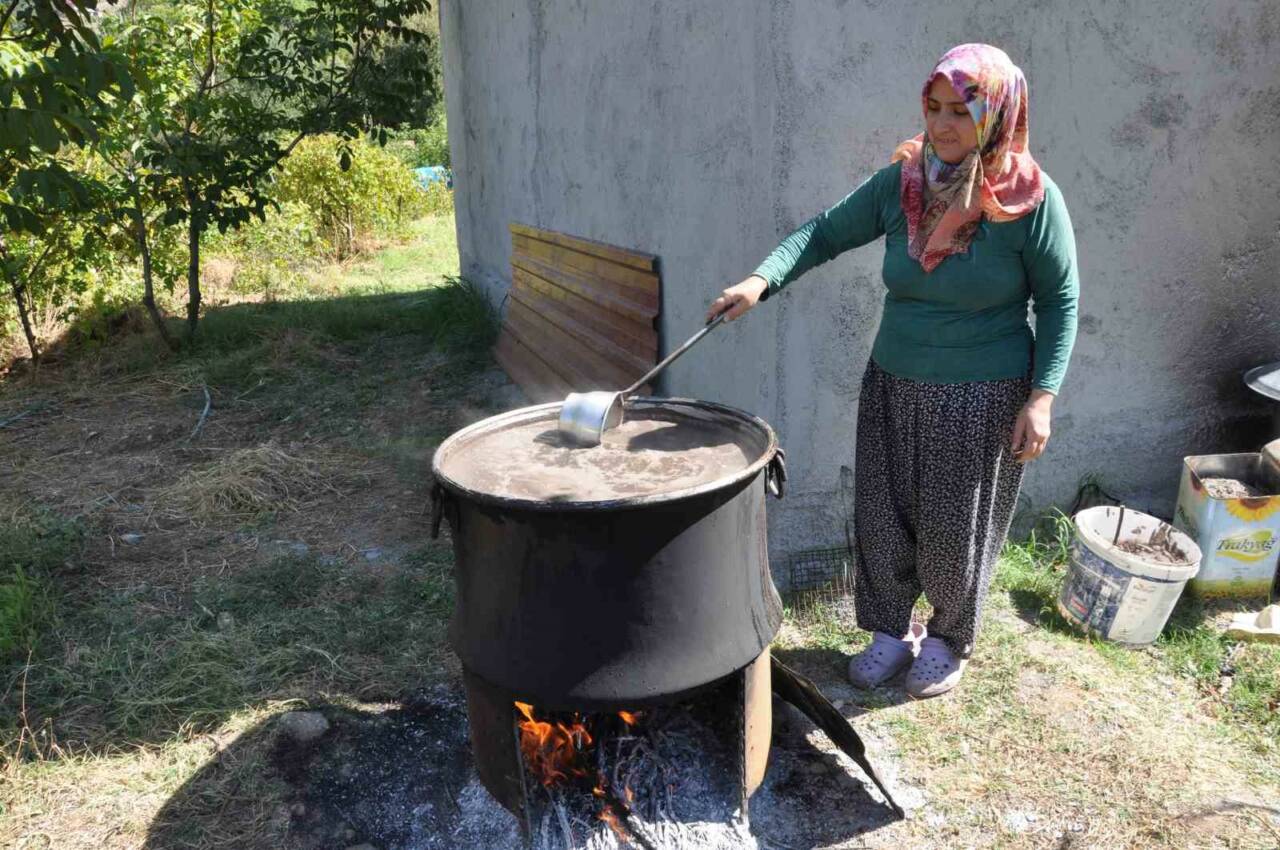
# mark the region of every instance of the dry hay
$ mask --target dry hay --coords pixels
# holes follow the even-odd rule
[[[162,492],[163,502],[176,508],[191,517],[204,518],[295,512],[316,501],[319,495],[340,493],[333,481],[335,470],[331,462],[322,462],[282,448],[271,442],[252,447],[237,449],[210,463],[190,470]]]

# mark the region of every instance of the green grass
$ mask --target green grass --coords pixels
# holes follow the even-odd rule
[[[211,311],[205,318],[198,346],[183,356],[180,366],[189,380],[240,393],[262,384],[297,383],[299,378],[323,384],[345,379],[342,373],[350,371],[353,365],[385,365],[398,353],[395,349],[397,337],[411,337],[414,349],[432,349],[448,354],[484,357],[497,332],[496,317],[488,301],[472,284],[458,278],[449,278],[420,290],[402,293],[351,295],[328,299],[236,305]]]
[[[28,574],[22,566],[14,566],[0,581],[0,657],[7,657],[18,653],[32,645],[43,622],[48,619],[51,609],[48,600],[48,589],[43,581]]]
[[[452,602],[452,582],[444,558],[435,546],[420,551],[405,568],[384,576],[310,558],[284,557],[219,578],[199,581],[188,605],[172,606],[167,590],[144,585],[65,595],[60,625],[45,633],[35,649],[41,675],[32,675],[25,694],[28,724],[35,728],[46,719],[55,721],[60,742],[76,749],[104,750],[162,741],[215,728],[234,712],[276,701],[346,693],[390,700],[408,683],[445,668],[443,630]],[[11,742],[21,730],[3,720],[0,729]]]
[[[459,274],[453,215],[429,216],[412,223],[409,228],[409,242],[388,247],[366,261],[341,271],[333,271],[329,273],[343,291],[351,294],[371,294],[418,289],[424,286]],[[322,291],[328,279],[321,277],[318,289]]]
[[[1100,640],[1088,640],[1097,653],[1115,667],[1129,671],[1165,672],[1192,680],[1216,707],[1221,720],[1262,738],[1280,739],[1280,646],[1232,641],[1213,625],[1211,609],[1197,596],[1185,592],[1156,643],[1145,651],[1128,649]],[[1007,594],[1012,605],[1044,629],[1074,636],[1075,632],[1056,609],[1056,599],[1065,576],[1071,528],[1066,517],[1059,517],[1042,533],[1024,542],[1007,544],[992,587]],[[1242,601],[1240,608],[1261,606],[1265,599]]]
[[[84,531],[77,523],[60,518],[35,506],[0,503],[0,661],[22,655],[32,648],[41,630],[52,618],[54,613],[48,576],[79,548]]]
[[[386,702],[457,671],[444,636],[454,593],[448,544],[426,542],[426,517],[415,526],[410,506],[425,500],[424,467],[460,405],[484,405],[496,317],[481,293],[459,278],[451,218],[418,221],[415,242],[391,246],[359,263],[325,271],[288,300],[211,306],[203,318],[199,345],[169,354],[146,326],[98,348],[68,348],[63,361],[34,380],[0,388],[19,410],[44,401],[59,411],[74,399],[77,422],[119,413],[119,388],[137,401],[137,415],[160,434],[176,420],[184,437],[194,414],[203,402],[202,384],[214,398],[210,437],[187,450],[184,444],[96,443],[84,463],[106,469],[144,457],[165,473],[125,498],[71,522],[39,509],[33,499],[0,505],[0,634],[7,642],[0,669],[0,844],[23,840],[24,831],[57,831],[59,847],[102,847],[97,813],[111,811],[112,826],[136,846],[164,819],[181,821],[192,846],[274,846],[272,812],[286,791],[269,784],[270,716],[289,706]],[[315,465],[323,480],[280,494],[254,476],[290,470],[242,468],[241,455],[269,445]],[[195,473],[219,473],[218,485],[248,485],[271,509],[193,512],[177,495],[208,496],[209,482]],[[118,550],[102,546],[121,518],[131,526],[143,517],[158,517],[144,545]],[[62,502],[78,482],[35,478],[31,488],[54,486],[50,502]],[[279,536],[310,543],[301,556],[262,548]],[[371,562],[343,548],[376,541],[387,553]],[[388,495],[402,504],[384,524],[377,510]],[[334,527],[347,509],[356,528]],[[177,806],[156,812],[166,797]],[[211,752],[210,740],[231,745]]]
[[[1213,626],[1211,613],[1193,598],[1184,601],[1156,646],[1136,651],[1078,634],[1056,610],[1056,597],[1065,577],[1071,525],[1061,516],[1041,522],[1030,538],[1008,544],[998,566],[975,655],[960,688],[943,699],[903,702],[900,682],[871,691],[848,690],[843,683],[844,660],[868,640],[855,626],[851,599],[808,602],[791,606],[775,649],[830,685],[859,715],[854,722],[892,741],[904,775],[931,795],[927,809],[891,833],[901,846],[968,846],[986,840],[999,847],[1207,847],[1198,829],[1213,831],[1221,846],[1270,847],[1275,833],[1265,811],[1192,829],[1194,815],[1228,794],[1254,794],[1272,800],[1279,780],[1276,707],[1280,648],[1227,642]],[[1007,812],[1034,812],[1045,832],[1010,828]],[[1225,664],[1236,674],[1229,682],[1220,676]]]
[[[453,216],[434,216],[410,223],[409,241],[392,245],[347,266],[329,266],[309,276],[304,286],[290,292],[287,297],[263,302],[243,302],[204,309],[195,342],[174,355],[161,347],[145,319],[140,319],[143,332],[78,349],[73,342],[67,356],[85,380],[94,381],[177,370],[193,381],[241,391],[261,380],[285,377],[296,368],[328,368],[338,359],[362,356],[381,341],[401,335],[415,335],[436,348],[454,354],[486,351],[497,333],[496,316],[483,294],[459,276]],[[174,338],[184,339],[185,325],[176,313],[169,321]]]

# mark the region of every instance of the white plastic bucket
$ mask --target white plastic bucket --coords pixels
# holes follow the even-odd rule
[[[1137,646],[1153,643],[1163,629],[1188,580],[1198,573],[1202,552],[1190,537],[1156,518],[1138,511],[1125,509],[1118,539],[1116,535],[1117,524],[1121,519],[1121,508],[1100,506],[1081,511],[1073,518],[1075,529],[1067,577],[1058,600],[1059,612],[1077,627],[1087,632],[1124,645]],[[1122,550],[1116,545],[1127,541],[1147,543],[1163,527],[1167,527],[1170,542],[1186,556],[1186,563],[1172,564],[1155,562]]]

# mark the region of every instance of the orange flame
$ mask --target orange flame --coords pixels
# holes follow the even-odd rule
[[[602,801],[602,807],[598,815],[599,820],[607,824],[624,844],[630,844],[630,836],[621,819],[619,813],[615,808],[615,804],[622,808],[624,812],[630,809],[634,800],[634,793],[629,786],[624,788],[625,803],[609,796],[604,789],[604,785],[608,781],[603,772],[597,772],[597,783],[592,791],[593,795]]]
[[[620,820],[614,811],[611,805],[607,804],[600,810],[599,819],[607,824],[618,837],[620,839],[625,842],[628,840],[628,835]]]
[[[639,714],[627,711],[619,711],[618,716],[629,726],[633,726],[639,721]]]
[[[544,721],[536,719],[530,704],[515,701],[515,706],[524,718],[519,722],[521,751],[526,765],[534,776],[546,787],[589,775],[579,764],[579,756],[593,741],[589,732],[576,714],[570,723]]]

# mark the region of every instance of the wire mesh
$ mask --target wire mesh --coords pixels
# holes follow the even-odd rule
[[[844,527],[845,545],[828,546],[799,551],[790,556],[786,563],[787,595],[794,609],[799,613],[816,611],[830,603],[837,603],[852,596],[854,580],[853,535],[852,523],[855,482],[853,471],[847,466],[841,466],[839,472],[839,493],[845,517]]]
[[[788,596],[793,608],[798,612],[812,611],[826,603],[833,603],[851,596],[853,588],[853,557],[849,546],[835,546],[802,551],[792,555],[787,561]]]

